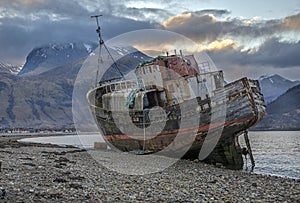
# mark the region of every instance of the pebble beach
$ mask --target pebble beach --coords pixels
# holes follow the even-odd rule
[[[252,174],[244,171],[237,171],[220,168],[202,163],[198,161],[180,160],[171,166],[162,171],[144,175],[129,175],[116,172],[107,168],[107,164],[113,164],[112,160],[121,155],[122,162],[116,167],[120,167],[128,162],[126,154],[121,154],[107,150],[97,151],[104,159],[96,160],[86,150],[70,147],[65,148],[53,145],[32,144],[18,143],[19,136],[0,136],[0,159],[2,163],[0,175],[0,202],[300,202],[300,180],[272,176]],[[156,158],[156,162],[166,162],[166,158]]]

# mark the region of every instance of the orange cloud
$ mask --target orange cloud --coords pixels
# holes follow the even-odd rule
[[[284,18],[282,21],[284,27],[289,29],[296,30],[300,30],[300,13],[298,13],[298,14]]]
[[[212,15],[201,15],[194,13],[183,13],[176,16],[171,17],[164,22],[163,25],[164,27],[169,28],[176,27],[187,24],[191,24],[195,23],[195,19],[197,21],[200,17],[201,19],[202,23],[204,18],[207,23],[213,23],[217,21],[217,19]]]
[[[160,44],[151,44],[153,45],[145,44],[138,44],[134,45],[134,47],[146,54],[150,56],[154,57],[158,55],[164,54],[168,52],[173,54],[173,51],[176,50],[178,51],[181,50],[186,54],[191,54],[196,52],[207,51],[219,51],[225,49],[238,49],[238,47],[237,43],[230,39],[226,39],[222,40],[216,40],[207,44],[202,44],[192,43],[189,41],[175,40],[172,42]]]
[[[34,4],[41,3],[45,2],[45,0],[10,0],[10,3],[14,3],[26,5],[30,5]],[[3,2],[2,2],[3,4],[7,2],[5,1]],[[1,5],[1,2],[0,4]]]
[[[238,47],[237,43],[230,39],[227,39],[223,40],[216,40],[212,42],[207,45],[202,46],[201,44],[200,47],[204,50],[220,50],[224,49],[229,48],[237,49]]]

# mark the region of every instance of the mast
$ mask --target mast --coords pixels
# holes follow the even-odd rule
[[[91,18],[95,18],[96,20],[97,27],[96,32],[98,33],[99,41],[99,52],[98,63],[98,67],[96,75],[96,80],[95,85],[97,85],[99,72],[100,68],[100,63],[104,62],[102,60],[101,53],[102,47],[104,47],[109,55],[113,61],[113,64],[115,68],[120,75],[121,77],[117,79],[123,78],[121,79],[125,80],[123,73],[121,72],[119,67],[118,65],[112,56],[110,52],[105,44],[103,39],[102,37],[101,30],[99,22],[99,17],[104,16],[102,15],[93,15],[95,16],[91,16]]]

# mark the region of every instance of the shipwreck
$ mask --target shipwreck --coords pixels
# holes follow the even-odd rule
[[[202,160],[208,163],[219,163],[229,168],[241,169],[243,165],[242,151],[237,138],[260,121],[265,113],[265,103],[257,80],[251,80],[246,77],[224,85],[223,71],[203,71],[203,66],[209,66],[208,61],[197,61],[194,55],[186,55],[181,52],[177,53],[161,55],[141,63],[134,70],[136,81],[125,80],[120,71],[120,78],[102,81],[96,84],[87,94],[88,103],[99,129],[108,145],[121,151],[132,152],[139,154],[157,153],[163,151],[168,156],[176,155],[178,151],[183,152],[182,158],[193,159],[198,159],[203,146],[207,140],[218,138],[207,154]],[[106,47],[100,33],[99,23],[97,32],[100,38],[100,47]],[[176,146],[170,147],[179,136],[180,140],[176,142]]]

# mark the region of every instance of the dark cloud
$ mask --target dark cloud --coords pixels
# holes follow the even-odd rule
[[[177,13],[178,2],[168,3],[164,2],[162,8],[141,8],[127,7],[124,0],[74,0],[70,1],[60,0],[53,1],[47,0],[0,0],[0,59],[11,62],[24,60],[26,56],[34,47],[50,43],[85,41],[97,41],[95,20],[90,18],[91,15],[100,14],[105,15],[101,19],[101,26],[105,40],[109,39],[120,34],[138,29],[157,28],[165,29],[185,35],[200,44],[210,44],[214,42],[220,42],[229,39],[232,43],[217,49],[210,48],[209,54],[219,65],[230,67],[236,65],[241,67],[250,66],[270,66],[278,68],[300,67],[300,59],[297,55],[300,51],[299,37],[300,23],[300,13],[281,19],[265,20],[257,19],[225,18],[231,12],[224,9],[209,9],[192,12],[186,12],[173,17],[171,9],[164,9],[168,5],[174,9],[174,13]],[[248,44],[255,42],[259,41],[258,49],[247,52],[240,51]],[[291,43],[284,42],[284,33],[294,32]],[[163,25],[156,23],[162,19],[167,19]],[[239,44],[237,40],[244,40],[244,44]]]
[[[241,49],[235,49],[228,47],[224,49],[220,50],[214,50],[207,52],[213,59],[215,61],[220,64],[227,66],[233,65],[248,66],[258,67],[269,66],[277,68],[281,68],[300,67],[300,59],[299,55],[300,51],[300,42],[296,43],[280,42],[280,39],[276,38],[271,38],[261,45],[257,51],[253,52],[241,51]]]
[[[51,43],[85,41],[97,41],[96,26],[94,19],[89,18],[92,15],[101,13],[105,15],[100,19],[103,32],[104,39],[108,39],[120,34],[138,29],[155,28],[159,27],[159,25],[153,22],[140,21],[114,16],[108,11],[103,12],[99,11],[91,11],[74,1],[64,1],[60,0],[56,1],[35,0],[17,1],[16,0],[10,1],[5,0],[0,2],[0,8],[5,5],[6,12],[2,18],[0,16],[0,42],[1,46],[0,53],[0,60],[20,63],[23,62],[26,56],[34,47],[49,43]],[[8,13],[16,14],[16,16],[12,17]],[[21,10],[17,10],[17,8],[22,8]]]
[[[180,33],[197,41],[201,43],[209,42],[220,39],[227,38],[249,38],[253,39],[258,38],[270,38],[275,36],[280,35],[284,32],[293,31],[299,31],[300,27],[300,13],[296,15],[284,18],[285,19],[267,20],[251,19],[229,18],[222,20],[217,19],[215,16],[225,14],[229,11],[217,10],[202,10],[204,11],[192,12],[186,12],[182,14],[169,18],[164,24],[165,28],[172,31]],[[214,12],[216,15],[212,15]]]
[[[143,8],[123,7],[119,7],[119,12],[126,10],[126,15],[134,17],[141,20],[153,22],[158,22],[161,18],[166,19],[172,15],[171,13],[167,11],[162,9],[152,8]]]
[[[249,64],[249,63],[261,65],[269,65],[275,67],[283,68],[288,67],[293,67],[297,66],[300,67],[300,59],[299,55],[300,51],[300,41],[296,43],[280,42],[278,38],[273,38],[268,40],[261,46],[260,47],[258,51],[252,54],[248,54],[248,56],[245,61]]]
[[[214,16],[209,15],[205,14],[193,13],[186,13],[176,16],[172,17],[165,22],[164,25],[166,29],[182,34],[195,40],[199,42],[213,41],[227,33],[230,28],[231,30],[233,25],[231,22],[227,23],[228,22],[218,22]]]
[[[211,14],[215,16],[221,17],[222,16],[227,15],[231,13],[229,10],[225,9],[204,9],[206,10],[202,10],[193,12],[193,13],[201,15],[207,14]],[[187,14],[191,12],[189,12],[185,12],[182,14]]]

